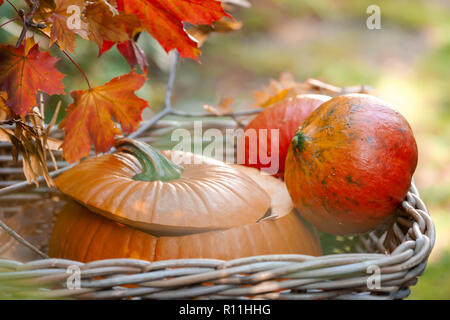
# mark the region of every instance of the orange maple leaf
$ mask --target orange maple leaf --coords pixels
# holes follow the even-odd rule
[[[59,59],[51,56],[48,52],[43,52],[39,50],[39,46],[35,43],[33,39],[29,38],[18,48],[10,45],[0,45],[0,91],[6,91],[8,98],[5,104],[16,114],[24,117],[36,104],[36,97],[38,90],[45,92],[51,95],[56,94],[64,94],[64,87],[62,81],[65,75],[59,72],[54,66]]]
[[[305,92],[305,83],[301,83],[296,81],[293,74],[287,72],[283,72],[280,76],[279,81],[272,79],[270,80],[270,84],[262,90],[254,92],[254,107],[261,107],[265,108],[275,103],[287,98],[294,97],[299,94]]]
[[[85,4],[84,0],[54,0],[55,8],[48,19],[51,23],[50,34],[50,45],[57,42],[61,50],[66,50],[71,52],[75,52],[76,42],[76,33],[87,38],[87,25],[81,18],[81,14],[85,9]],[[80,14],[80,17],[73,19],[72,16],[77,14],[73,6],[77,7]]]
[[[233,112],[233,108],[232,107],[234,103],[234,99],[233,98],[225,97],[220,101],[218,105],[205,105],[202,107],[206,110],[205,111],[209,112],[218,116],[221,116],[225,114],[231,113]]]
[[[92,144],[94,144],[96,152],[106,152],[112,147],[115,136],[122,132],[114,122],[113,119],[120,124],[123,133],[128,134],[134,131],[138,128],[141,117],[142,110],[149,105],[146,101],[136,96],[134,92],[142,87],[146,80],[145,76],[133,72],[113,79],[104,85],[86,90],[71,91],[71,95],[74,100],[72,104],[68,106],[66,117],[60,124],[60,128],[64,129],[66,136],[62,146],[64,158],[70,163],[77,161],[88,155]]]
[[[118,8],[129,14],[134,14],[140,19],[143,26],[162,46],[168,52],[176,48],[183,58],[187,57],[197,59],[201,51],[195,41],[191,39],[184,29],[183,22],[187,22],[196,25],[205,24],[209,25],[225,16],[229,16],[224,10],[220,1],[212,0],[130,0],[126,1],[122,0],[117,0]]]
[[[114,13],[115,8],[103,1],[98,1],[86,6],[85,18],[89,26],[89,30],[88,39],[96,42],[101,51],[104,41],[119,42],[123,42],[129,40],[130,38],[127,28],[134,30],[140,28],[140,22],[135,15],[120,13]]]

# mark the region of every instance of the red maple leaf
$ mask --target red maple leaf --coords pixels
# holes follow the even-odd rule
[[[139,65],[142,70],[146,72],[148,65],[147,58],[145,53],[141,47],[133,40],[128,40],[117,45],[118,50],[127,61],[132,69],[135,65]]]
[[[137,65],[145,72],[147,72],[148,63],[146,54],[136,41],[132,40],[128,40],[117,44],[117,49],[127,61],[132,69]],[[104,40],[102,48],[99,51],[99,56],[100,56],[116,44],[113,42]]]
[[[64,87],[62,81],[65,75],[59,72],[54,66],[59,59],[51,56],[48,52],[43,52],[39,50],[38,44],[35,44],[33,39],[28,38],[22,45],[17,48],[10,45],[0,45],[0,91],[7,91],[8,99],[5,104],[16,114],[24,117],[36,104],[36,97],[38,90],[45,92],[51,95],[56,94],[64,94]]]
[[[88,155],[92,144],[95,145],[96,152],[107,152],[112,146],[116,135],[122,132],[112,119],[120,124],[123,133],[128,134],[134,131],[138,128],[141,117],[142,110],[149,105],[146,101],[136,96],[134,92],[142,87],[146,80],[145,76],[133,72],[113,79],[104,85],[86,90],[71,91],[71,95],[74,100],[72,104],[68,106],[66,117],[60,124],[60,128],[64,129],[66,136],[62,146],[64,158],[70,163],[77,161]]]
[[[225,16],[229,16],[223,9],[220,1],[212,0],[131,0],[127,1],[121,0],[117,0],[118,8],[128,14],[135,14],[141,21],[142,25],[161,45],[168,52],[176,48],[183,58],[187,57],[197,59],[201,51],[198,47],[197,43],[188,36],[184,29],[183,22],[187,22],[195,25],[204,24],[209,25]]]

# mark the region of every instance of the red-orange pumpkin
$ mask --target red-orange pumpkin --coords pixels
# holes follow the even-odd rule
[[[297,129],[310,114],[323,103],[329,100],[329,96],[314,94],[303,94],[293,98],[284,99],[265,109],[254,118],[244,129],[244,133],[251,137],[251,131],[256,132],[256,144],[251,145],[250,138],[246,138],[244,165],[256,168],[267,172],[272,165],[272,160],[267,163],[260,158],[259,154],[266,155],[270,158],[273,157],[278,163],[278,169],[274,175],[279,177],[283,177],[285,166],[285,160],[290,143]],[[279,139],[278,148],[272,149],[272,142],[270,130],[279,130]],[[265,129],[267,130],[267,138],[260,136],[260,132]],[[273,164],[274,168],[277,165]]]
[[[368,95],[358,94],[348,94],[336,97],[323,104],[307,118],[297,132],[290,145],[286,161],[285,179],[287,187],[297,209],[303,217],[322,231],[337,234],[348,234],[365,232],[389,218],[406,195],[417,164],[417,146],[409,124],[395,109],[380,99]]]

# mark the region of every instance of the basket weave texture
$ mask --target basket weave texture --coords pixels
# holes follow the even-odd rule
[[[302,255],[277,255],[257,256],[228,261],[205,259],[185,259],[151,262],[132,259],[118,259],[102,260],[85,263],[61,259],[42,259],[23,263],[8,259],[0,259],[0,298],[34,298],[119,299],[135,298],[150,299],[317,299],[403,299],[409,295],[410,290],[424,270],[435,241],[435,228],[425,205],[421,198],[413,182],[393,221],[382,229],[378,229],[357,237],[361,244],[360,252],[328,255],[317,257]],[[142,134],[141,140],[157,146],[173,129],[182,127],[192,129],[192,122],[163,121]],[[0,210],[14,211],[14,204],[24,200],[35,201],[53,195],[43,187],[31,189],[24,193],[0,197]],[[237,125],[232,121],[218,120],[203,121],[203,129],[216,128],[224,131]],[[5,181],[15,172],[13,168],[2,168]],[[81,282],[73,281],[78,274]],[[9,148],[6,144],[0,148]]]

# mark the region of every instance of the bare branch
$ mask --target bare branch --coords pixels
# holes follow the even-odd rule
[[[176,110],[171,110],[171,114],[174,115],[185,117],[228,117],[247,116],[257,114],[259,113],[264,109],[260,108],[255,108],[257,109],[246,110],[233,112],[231,113],[226,113],[219,116],[212,113],[205,112],[193,113]]]
[[[36,247],[26,240],[13,230],[5,224],[0,220],[0,227],[12,237],[20,243],[39,255],[43,258],[47,259],[50,257],[41,251]]]

